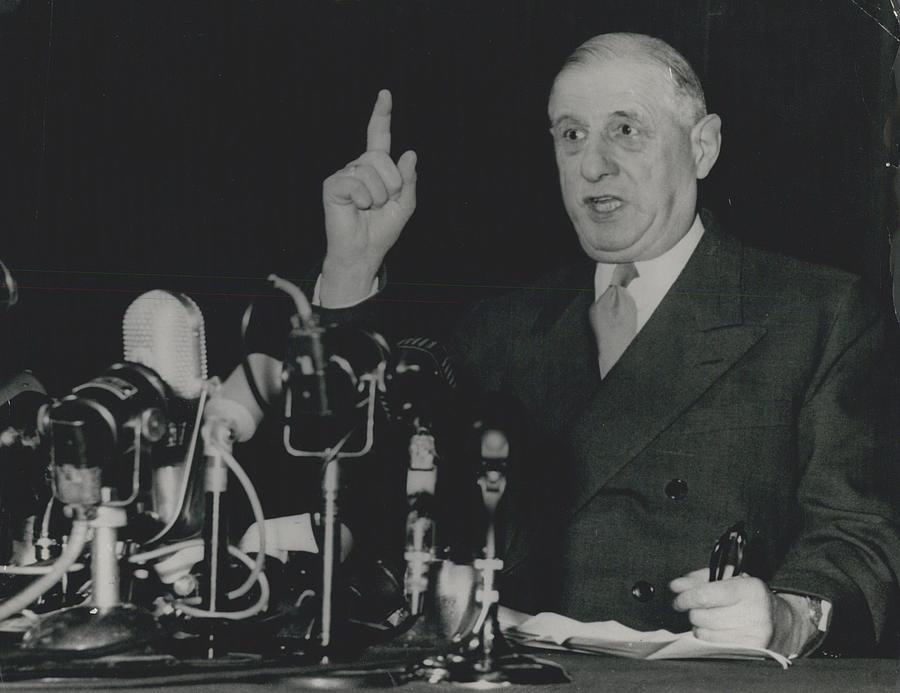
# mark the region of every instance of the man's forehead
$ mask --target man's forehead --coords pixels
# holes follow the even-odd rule
[[[548,112],[552,120],[563,115],[562,111],[590,109],[592,115],[607,115],[619,112],[630,112],[647,115],[661,108],[668,110],[675,108],[675,97],[673,85],[662,66],[650,62],[620,59],[610,59],[593,63],[568,66],[559,73],[552,88],[548,105]]]

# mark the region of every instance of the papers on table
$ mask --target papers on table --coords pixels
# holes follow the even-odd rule
[[[532,616],[500,606],[498,615],[503,632],[509,639],[531,647],[592,653],[602,653],[640,659],[692,659],[703,658],[726,659],[774,659],[786,669],[791,663],[787,657],[767,649],[705,641],[696,638],[692,632],[676,633],[664,630],[642,632],[627,627],[615,621],[581,622],[558,614],[545,612]]]

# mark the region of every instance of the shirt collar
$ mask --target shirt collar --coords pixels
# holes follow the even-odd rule
[[[661,255],[653,259],[634,263],[639,275],[628,285],[628,290],[634,298],[638,315],[638,329],[640,329],[656,308],[682,271],[696,248],[705,230],[698,214],[687,233],[671,248]],[[615,264],[597,263],[595,274],[595,298],[600,296],[609,286]]]

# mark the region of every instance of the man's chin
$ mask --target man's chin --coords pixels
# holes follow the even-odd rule
[[[584,252],[594,261],[605,263],[615,263],[632,262],[638,260],[644,248],[641,242],[641,235],[624,244],[621,238],[616,238],[614,242],[607,238],[589,238],[579,235],[580,244]]]

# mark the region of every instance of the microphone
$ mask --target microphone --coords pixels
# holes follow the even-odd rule
[[[63,610],[45,618],[28,633],[31,646],[62,650],[94,650],[160,632],[160,627],[153,614],[121,601],[117,546],[119,529],[131,525],[132,538],[137,540],[133,514],[145,517],[143,505],[147,467],[151,469],[158,519],[169,523],[151,541],[163,536],[182,513],[198,429],[197,422],[206,394],[206,347],[202,315],[191,298],[156,289],[141,295],[128,307],[123,319],[123,349],[126,362],[116,364],[94,379],[73,389],[71,394],[49,405],[40,418],[41,431],[49,434],[55,498],[89,519],[91,530],[91,598],[88,605]],[[186,456],[183,448],[190,429],[192,433]]]
[[[158,540],[180,521],[184,533],[191,533],[199,524],[202,511],[194,507],[199,504],[199,498],[186,505],[194,450],[199,429],[199,417],[206,399],[201,399],[207,388],[207,357],[204,318],[197,304],[187,295],[161,290],[151,290],[137,297],[128,307],[122,320],[123,354],[126,362],[141,365],[154,371],[170,390],[165,448],[159,459],[155,459],[152,470],[152,497],[154,514],[166,527],[149,541]]]
[[[123,347],[128,363],[150,368],[160,376],[171,392],[168,410],[166,455],[154,461],[152,471],[155,514],[168,524],[146,543],[152,543],[178,532],[181,539],[202,531],[205,550],[203,561],[205,580],[201,590],[206,609],[202,610],[204,617],[218,614],[218,590],[224,583],[219,573],[226,569],[229,552],[236,550],[228,545],[228,517],[224,506],[228,475],[228,467],[221,453],[229,453],[235,436],[242,440],[252,436],[262,417],[243,372],[236,372],[223,384],[207,380],[207,359],[203,316],[195,302],[183,294],[154,290],[139,296],[128,308],[123,319]],[[194,475],[194,450],[203,436],[203,475]],[[238,589],[235,598],[248,591],[257,580],[251,579]]]
[[[97,506],[104,502],[119,503],[125,499],[133,500],[138,491],[137,464],[120,464],[123,456],[140,455],[142,442],[158,443],[166,433],[166,411],[171,395],[166,385],[153,370],[137,364],[120,363],[114,365],[98,377],[73,389],[71,394],[50,405],[43,415],[40,428],[50,436],[55,495],[64,505]]]
[[[16,444],[20,444],[36,448],[39,443],[37,436],[37,427],[38,413],[41,407],[50,402],[43,384],[29,371],[23,371],[13,376],[0,386],[0,448],[9,447]]]
[[[456,384],[456,378],[449,354],[444,346],[430,338],[414,337],[399,340],[395,346],[393,358],[385,376],[385,394],[382,398],[382,406],[390,421],[410,426],[432,427],[436,421],[446,416]]]
[[[295,326],[290,333],[283,369],[285,420],[284,444],[287,451],[294,456],[318,455],[337,444],[340,439],[356,431],[371,428],[376,385],[382,385],[382,374],[391,350],[381,334],[351,325],[333,325],[322,327],[314,323]],[[364,454],[361,449],[354,453],[342,452],[343,456]],[[371,434],[367,434],[366,452],[371,444]],[[314,452],[305,452],[299,448],[309,448]]]
[[[437,431],[446,421],[455,387],[455,377],[447,351],[441,344],[426,338],[407,338],[399,341],[394,350],[395,356],[385,376],[386,393],[382,399],[382,405],[389,420],[396,425],[409,437],[408,448],[409,453],[406,485],[407,507],[405,560],[407,564],[404,585],[411,615],[416,616],[423,612],[429,582],[428,575],[430,567],[436,559],[437,547],[435,515],[435,497],[441,449],[436,440],[441,436]]]
[[[126,311],[123,320],[123,343],[125,360],[151,368],[162,378],[177,397],[187,400],[197,399],[207,382],[207,360],[204,323],[202,314],[196,303],[186,295],[160,290],[153,290],[143,294],[133,301]]]
[[[474,471],[486,522],[484,554],[489,555],[497,553],[494,524],[498,507],[506,489],[509,470],[516,467],[517,447],[522,445],[524,439],[522,427],[525,420],[519,406],[511,396],[498,392],[489,392],[482,395],[473,407],[470,415],[464,455],[469,462],[475,461]]]
[[[260,353],[248,354],[244,365],[236,367],[223,383],[212,392],[204,416],[204,424],[215,423],[219,433],[214,438],[230,437],[234,442],[244,442],[252,438],[262,420],[269,412],[263,410],[259,400],[283,408],[285,419],[285,448],[293,454],[298,453],[295,446],[308,444],[312,447],[328,443],[334,432],[346,433],[367,401],[365,386],[371,374],[378,372],[390,352],[388,345],[378,333],[347,325],[320,326],[300,289],[273,274],[269,280],[293,297],[298,311],[292,318],[285,355],[282,360]],[[319,455],[321,451],[308,454]]]
[[[220,509],[226,487],[226,470],[222,466],[223,453],[229,453],[232,443],[245,441],[252,437],[267,411],[264,403],[281,404],[284,408],[284,449],[294,457],[320,457],[324,463],[322,476],[323,506],[321,646],[327,648],[330,643],[333,574],[337,556],[341,554],[339,524],[337,520],[338,462],[343,457],[356,457],[366,454],[372,446],[376,389],[384,386],[383,377],[389,349],[383,338],[376,333],[350,326],[331,325],[322,327],[300,288],[272,274],[269,279],[293,298],[297,311],[293,318],[283,361],[261,354],[249,354],[213,394],[204,417],[203,434],[207,459],[206,481],[209,511],[205,539],[211,547],[223,533],[224,517]],[[365,442],[358,450],[346,450],[352,435],[365,428]],[[210,608],[215,608],[215,581],[210,579]],[[257,529],[265,537],[266,524],[275,529],[271,523],[264,523]]]
[[[170,389],[154,371],[136,363],[118,363],[92,380],[73,389],[71,394],[45,408],[38,423],[43,434],[49,434],[54,497],[88,522],[91,529],[91,597],[88,604],[61,610],[44,617],[29,629],[24,638],[27,646],[64,651],[93,651],[158,633],[161,626],[151,614],[121,601],[117,547],[119,529],[128,525],[128,510],[134,507],[141,490],[142,457],[151,457],[167,431],[167,406],[172,397]]]
[[[13,376],[0,387],[0,458],[4,462],[0,466],[0,563],[7,564],[12,558],[19,566],[35,561],[34,523],[40,508],[47,503],[51,493],[46,474],[47,461],[46,452],[37,430],[40,409],[50,402],[43,385],[30,371],[24,371]]]
[[[467,444],[478,460],[477,485],[480,490],[486,524],[483,531],[484,544],[481,554],[472,563],[476,578],[474,597],[475,612],[469,612],[452,639],[462,660],[456,674],[463,680],[479,679],[502,680],[506,679],[506,671],[497,656],[509,653],[509,648],[501,634],[497,614],[500,598],[496,582],[497,575],[504,565],[502,557],[498,554],[495,525],[498,505],[506,489],[506,473],[512,446],[508,436],[511,410],[506,404],[508,400],[497,393],[488,393],[481,396],[471,419]],[[434,667],[425,662],[426,672]]]

